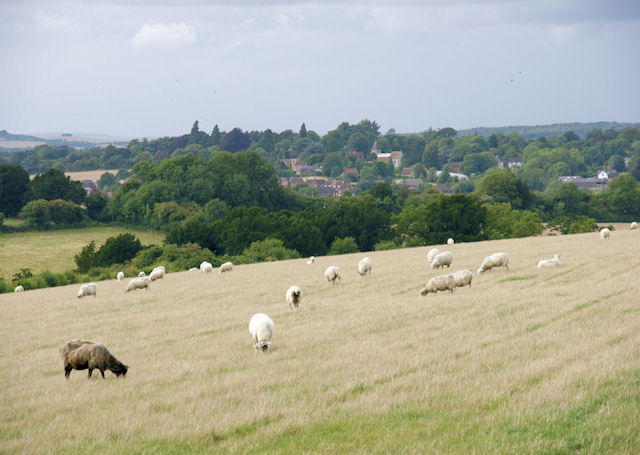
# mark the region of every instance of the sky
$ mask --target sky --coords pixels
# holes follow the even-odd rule
[[[217,123],[222,130],[298,130],[302,124],[322,135],[345,121],[354,124],[365,118],[379,123],[382,134],[392,128],[402,134],[446,127],[462,128],[600,121],[640,122],[640,0],[391,0],[355,1],[241,0],[153,0],[70,1],[0,0],[0,128],[15,134],[66,133],[99,133],[121,138],[174,136],[188,133],[196,119],[202,131],[210,132]]]

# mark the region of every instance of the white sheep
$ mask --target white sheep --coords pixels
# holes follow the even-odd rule
[[[336,280],[341,280],[340,269],[339,267],[335,266],[328,266],[324,273],[325,278],[332,284],[335,284]]]
[[[314,256],[310,256],[308,260],[307,259],[306,264],[313,264],[315,262],[315,258]]]
[[[609,239],[611,231],[607,228],[603,228],[600,232],[600,239],[602,240]]]
[[[230,262],[224,262],[220,267],[218,273],[232,272],[233,266],[234,265]]]
[[[433,258],[440,252],[437,248],[433,248],[428,252],[427,257],[427,261],[430,265],[433,260]]]
[[[453,238],[448,238],[447,243],[449,245],[453,245],[455,243]]]
[[[420,296],[425,296],[429,293],[436,293],[439,291],[443,291],[448,290],[453,293],[455,285],[455,281],[452,275],[440,275],[430,279],[427,283],[425,287],[420,292]]]
[[[200,269],[196,267],[190,267],[188,271],[190,272],[197,271]]]
[[[156,281],[154,280],[162,279],[163,281],[165,274],[165,270],[164,266],[160,266],[155,268],[154,268],[149,277],[151,281]]]
[[[87,283],[89,284],[84,284],[80,286],[77,296],[77,298],[80,298],[85,297],[89,295],[93,295],[95,298],[97,294],[97,284],[95,283]]]
[[[14,292],[17,293],[24,292],[24,287],[22,285],[18,285],[15,289]]]
[[[552,259],[539,260],[538,264],[538,268],[549,267],[555,267],[561,264],[560,259],[561,255],[557,254],[556,253]]]
[[[479,275],[493,268],[498,267],[502,267],[508,269],[509,258],[508,254],[502,252],[498,252],[484,258],[483,262],[477,272]]]
[[[146,275],[147,274],[143,271],[140,271],[138,275],[138,277],[145,277]]]
[[[257,313],[252,316],[249,325],[249,330],[254,342],[254,349],[261,350],[264,352],[268,350],[271,344],[271,339],[274,327],[274,324],[271,318],[265,314],[261,313]]]
[[[430,264],[431,269],[442,268],[445,266],[450,267],[453,259],[453,253],[447,251],[436,254]]]
[[[297,285],[293,285],[285,292],[285,298],[290,308],[293,309],[298,308],[299,304],[300,304],[302,295],[300,287],[296,286]]]
[[[358,266],[358,271],[361,276],[363,276],[367,274],[370,274],[373,264],[372,260],[368,257],[366,257],[359,261]]]
[[[121,270],[117,275],[117,279],[118,281],[122,281],[123,280],[125,276],[123,272]]]
[[[635,221],[630,224],[630,230],[632,230],[637,229],[638,225],[639,224]]]
[[[203,261],[200,265],[200,272],[203,273],[209,273],[213,271],[213,267],[212,264],[206,261]]]
[[[467,286],[471,287],[471,284],[473,276],[472,272],[466,269],[464,270],[457,271],[450,275],[454,278],[456,288],[457,287],[462,287]]]
[[[137,291],[138,289],[142,289],[149,290],[150,278],[146,276],[144,277],[140,277],[132,279],[128,284],[125,289],[125,293],[132,291]]]

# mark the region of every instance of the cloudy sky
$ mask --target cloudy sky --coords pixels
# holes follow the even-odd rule
[[[585,121],[640,121],[640,1],[634,0],[376,0],[372,1],[216,0],[0,1],[0,128],[13,133],[103,133],[118,137],[155,137],[188,133],[195,119],[209,133],[217,122],[224,131],[237,127],[247,130],[298,130],[302,122],[322,135],[344,121],[355,123],[366,117],[381,124],[381,131],[416,132],[449,126],[458,129],[476,127]]]

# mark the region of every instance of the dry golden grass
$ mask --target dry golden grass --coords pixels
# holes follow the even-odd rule
[[[118,169],[114,169],[110,170],[99,170],[85,171],[69,172],[65,172],[65,175],[70,177],[72,180],[76,180],[81,181],[87,179],[92,181],[97,182],[103,174],[107,172],[115,175],[118,173]]]
[[[46,270],[53,272],[62,272],[76,268],[74,256],[80,252],[84,246],[94,240],[97,246],[103,245],[107,238],[127,232],[131,232],[138,237],[143,245],[161,243],[164,238],[164,234],[129,229],[113,226],[100,226],[85,228],[7,233],[0,235],[0,276],[10,279],[13,274],[23,268],[30,268],[33,273],[39,273]]]
[[[359,277],[356,264],[365,254],[316,258],[316,264],[306,266],[305,259],[238,266],[229,274],[174,273],[151,285],[151,291],[123,294],[126,282],[100,281],[97,298],[75,299],[77,285],[0,296],[0,383],[0,453],[183,453],[436,453],[638,453],[640,449],[640,329],[639,232],[619,229],[605,242],[596,233],[459,244],[439,247],[454,252],[453,270],[468,268],[474,272],[486,255],[501,250],[511,254],[510,268],[474,276],[473,287],[420,298],[417,292],[435,272],[426,269],[426,255],[430,247],[367,253],[375,261],[371,276]],[[87,381],[85,371],[74,371],[66,382],[56,349],[73,337],[104,342],[116,357],[131,367],[125,380],[110,374]],[[272,352],[254,352],[247,325],[255,312],[269,313],[275,323]],[[283,296],[290,284],[300,285],[304,296],[299,310],[289,310]],[[329,264],[343,268],[342,284],[331,286],[322,273]],[[563,265],[555,269],[536,269],[537,261],[556,253],[562,254]]]

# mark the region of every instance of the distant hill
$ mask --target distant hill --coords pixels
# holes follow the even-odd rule
[[[67,133],[52,137],[39,137],[28,135],[12,134],[3,129],[0,133],[0,150],[7,151],[28,150],[44,144],[51,146],[61,146],[66,145],[78,149],[86,150],[90,148],[106,146],[111,144],[116,146],[125,147],[128,145],[129,139],[121,139],[114,138],[104,135],[95,135],[95,137],[77,136]]]
[[[572,131],[583,139],[588,133],[595,128],[603,130],[612,129],[610,130],[618,131],[628,127],[640,127],[640,123],[632,123],[610,122],[601,121],[584,123],[577,122],[571,123],[560,123],[545,125],[525,126],[527,125],[498,127],[479,127],[468,129],[458,130],[458,137],[476,135],[487,137],[499,133],[503,134],[516,133],[520,134],[523,138],[528,139],[546,136],[554,136],[561,135],[569,131]]]

